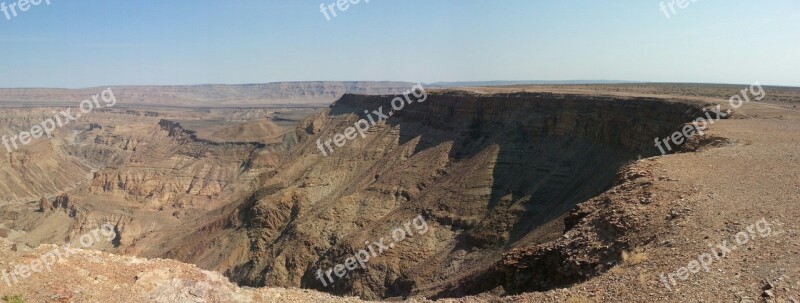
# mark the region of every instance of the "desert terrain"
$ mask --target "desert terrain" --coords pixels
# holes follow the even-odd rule
[[[0,157],[0,271],[36,261],[53,249],[69,243],[78,249],[43,272],[0,280],[0,296],[24,298],[25,302],[348,302],[374,301],[443,302],[794,302],[800,299],[800,246],[797,204],[800,198],[800,137],[800,88],[764,86],[764,98],[733,109],[727,101],[748,85],[662,84],[527,85],[428,88],[426,101],[409,104],[325,156],[318,142],[334,137],[379,107],[390,109],[394,98],[414,84],[398,82],[303,82],[241,85],[111,87],[118,99],[115,105],[85,115],[53,133]],[[89,89],[0,89],[0,129],[9,137],[106,88]],[[671,136],[718,106],[726,115],[664,156],[653,140]],[[383,239],[395,240],[362,266],[325,280],[324,274]],[[83,246],[82,237],[109,222],[113,227],[112,239]],[[406,225],[407,240],[391,239],[393,231],[416,218],[417,225]],[[712,257],[703,268],[684,275],[695,259]],[[724,253],[715,248],[724,241],[738,247]],[[741,233],[750,241],[736,241]]]

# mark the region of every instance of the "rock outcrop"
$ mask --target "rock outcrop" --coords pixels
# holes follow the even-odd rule
[[[364,139],[353,140],[324,158],[315,143],[332,137],[364,116],[364,110],[390,109],[392,96],[346,95],[325,112],[302,123],[297,130],[298,143],[272,175],[264,181],[262,188],[227,212],[205,220],[216,222],[187,237],[197,239],[210,232],[216,238],[236,239],[235,230],[246,229],[248,238],[233,249],[216,246],[184,245],[171,249],[168,256],[225,272],[237,282],[254,286],[268,285],[309,287],[344,295],[357,295],[370,299],[445,294],[451,284],[467,277],[476,279],[496,275],[491,271],[512,249],[545,243],[561,236],[565,228],[562,219],[572,207],[612,187],[620,169],[634,160],[660,153],[652,142],[655,136],[665,136],[689,122],[702,111],[702,106],[654,99],[523,93],[490,95],[459,93],[432,94],[426,102],[412,104],[370,129]],[[329,269],[365,247],[366,242],[388,237],[390,230],[422,214],[433,231],[406,241],[368,263],[368,270],[352,271],[331,286],[323,286],[316,271]],[[561,285],[577,278],[570,275],[546,285]],[[223,255],[224,263],[210,255]]]

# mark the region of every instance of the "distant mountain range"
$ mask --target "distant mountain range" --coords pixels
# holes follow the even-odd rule
[[[373,81],[356,81],[346,82],[324,81],[312,82],[281,82],[257,84],[244,84],[232,85],[214,84],[181,86],[175,85],[157,86],[153,85],[143,86],[110,86],[121,105],[202,106],[207,107],[275,105],[302,106],[320,106],[330,104],[346,93],[372,95],[403,93],[415,84],[409,82]],[[105,87],[70,89],[56,88],[0,88],[0,103],[7,105],[29,105],[33,106],[75,104],[101,92]],[[598,80],[577,80],[573,81],[487,81],[465,82],[440,82],[424,84],[428,88],[448,88],[470,86],[550,85],[561,84],[600,84],[633,83],[637,82]]]

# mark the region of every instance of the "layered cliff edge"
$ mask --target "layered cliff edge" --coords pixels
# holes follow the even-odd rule
[[[655,98],[629,98],[539,93],[479,94],[460,92],[432,92],[425,102],[409,104],[353,140],[324,157],[318,144],[337,135],[380,106],[388,114],[393,96],[345,95],[326,111],[303,122],[296,131],[297,143],[258,191],[229,211],[215,214],[213,222],[188,238],[199,239],[206,233],[222,239],[245,231],[249,240],[234,249],[190,244],[169,250],[169,257],[221,271],[241,285],[313,288],[341,295],[356,295],[366,299],[405,298],[415,296],[451,297],[478,293],[505,286],[507,294],[535,290],[545,290],[574,283],[612,268],[623,246],[599,248],[598,257],[541,284],[515,285],[514,270],[500,268],[519,249],[531,249],[560,238],[567,228],[568,211],[577,204],[603,193],[619,182],[619,172],[638,159],[660,154],[652,139],[667,136],[702,114],[704,105],[687,102],[671,102]],[[364,243],[387,237],[391,229],[422,215],[432,231],[394,246],[390,253],[372,259],[364,270],[354,270],[333,283],[323,283],[317,273],[336,266],[365,247]],[[219,256],[235,266],[228,267],[197,260],[195,256]],[[568,258],[556,256],[542,271],[556,270]],[[476,283],[469,291],[459,290],[467,280]]]

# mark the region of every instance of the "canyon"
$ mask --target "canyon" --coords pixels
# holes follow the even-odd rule
[[[137,265],[162,262],[159,279],[170,278],[169,268],[181,268],[181,274],[206,275],[191,283],[218,283],[237,295],[264,296],[265,289],[305,289],[368,300],[416,300],[466,298],[473,300],[550,299],[566,288],[571,296],[589,296],[575,286],[595,285],[610,275],[623,275],[632,266],[629,256],[648,246],[663,245],[663,231],[675,228],[662,216],[676,208],[669,205],[698,195],[697,185],[688,177],[674,177],[690,183],[670,188],[667,168],[656,170],[657,162],[745,146],[741,128],[717,133],[732,123],[778,123],[791,130],[797,125],[796,107],[800,100],[800,91],[790,88],[767,88],[767,102],[786,111],[749,104],[712,127],[708,134],[691,138],[672,155],[663,156],[652,140],[677,132],[739,88],[732,86],[634,84],[614,85],[531,85],[430,89],[428,100],[400,111],[326,157],[320,154],[316,141],[330,137],[365,117],[364,110],[391,107],[391,99],[414,85],[400,82],[311,82],[230,86],[116,87],[117,106],[96,111],[60,130],[51,138],[0,156],[0,236],[10,246],[0,254],[2,260],[39,250],[41,245],[75,242],[77,236],[111,221],[119,238],[100,249],[105,267],[122,267],[124,258],[148,258]],[[0,126],[9,131],[28,127],[91,90],[31,89],[0,89]],[[393,228],[420,215],[428,221],[429,232],[406,240],[331,285],[322,285],[315,274],[340,263],[370,242],[388,236]],[[0,283],[0,293],[12,292]],[[93,287],[77,281],[74,287]]]

